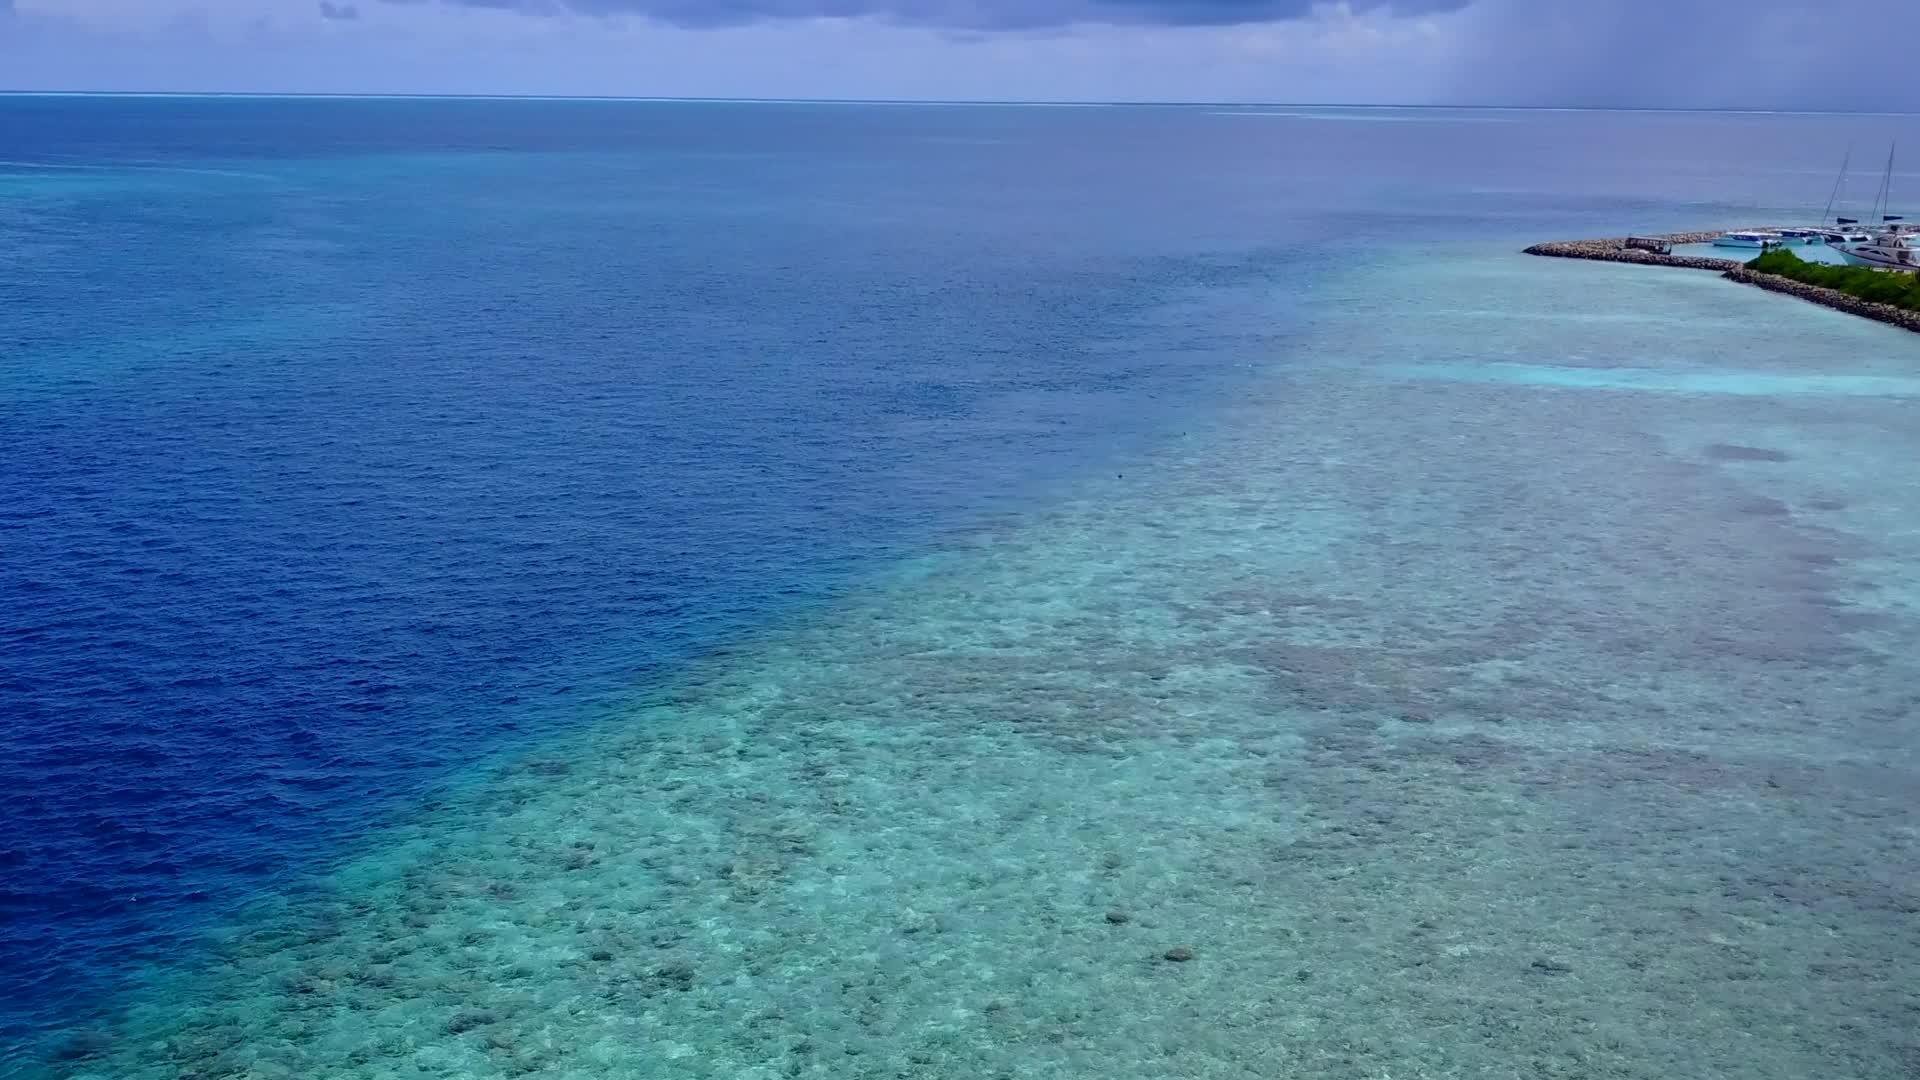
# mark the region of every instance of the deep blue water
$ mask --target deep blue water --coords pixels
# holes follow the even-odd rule
[[[0,1021],[56,1015],[107,987],[123,964],[180,949],[200,910],[230,902],[325,855],[455,765],[515,737],[596,715],[647,678],[943,529],[968,527],[1141,438],[1230,380],[1231,370],[1148,325],[1111,345],[1148,306],[1183,288],[1234,281],[1280,252],[1221,267],[1128,235],[1104,242],[1064,176],[1019,189],[953,168],[1007,174],[1043,141],[981,161],[974,143],[927,141],[924,113],[547,104],[17,99],[0,102],[8,138],[0,171],[1,268],[0,477],[0,716],[0,867]],[[991,136],[1012,116],[957,116],[961,131]],[[1151,221],[1144,195],[1105,208]],[[1094,185],[1100,170],[1068,158],[1065,169]]]
[[[1368,261],[1431,249],[1715,222],[1754,208],[1820,203],[1837,149],[1869,120],[1514,114],[1343,123],[1175,109],[1078,110],[521,102],[0,98],[0,791],[0,1041],[106,1000],[129,965],[182,953],[205,915],[321,864],[461,764],[542,732],[587,723],[663,673],[949,534],[1022,513],[1197,423],[1256,366],[1283,359],[1319,280]],[[1756,124],[1785,137],[1761,168],[1748,151]]]

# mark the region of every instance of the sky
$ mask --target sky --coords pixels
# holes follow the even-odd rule
[[[187,92],[444,93],[966,100],[1299,102],[1920,111],[1920,0],[1506,0],[462,0],[0,0],[0,89]]]

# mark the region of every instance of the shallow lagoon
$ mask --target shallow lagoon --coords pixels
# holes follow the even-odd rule
[[[695,665],[618,722],[484,768],[305,893],[248,913],[221,945],[226,971],[154,992],[131,1019],[134,1050],[78,1072],[113,1077],[199,1075],[930,1076],[1602,1075],[1901,1076],[1915,1063],[1916,873],[1913,626],[1920,561],[1910,489],[1884,485],[1914,440],[1898,423],[1907,396],[1826,392],[1835,379],[1891,379],[1860,359],[1902,341],[1894,330],[1848,321],[1747,381],[1688,362],[1689,345],[1717,361],[1722,321],[1788,332],[1813,311],[1717,283],[1714,319],[1674,294],[1636,332],[1663,342],[1671,381],[1480,377],[1460,364],[1404,362],[1432,343],[1439,308],[1382,313],[1337,364],[1273,374],[1233,409],[1064,504],[900,565],[838,604]],[[1491,253],[1442,270],[1400,270],[1406,287],[1454,310],[1515,265]],[[1585,324],[1553,318],[1551,289],[1519,314],[1533,344],[1577,338]],[[1637,289],[1642,269],[1577,267],[1563,273],[1586,292]],[[1574,371],[1642,358],[1618,326]]]
[[[1129,407],[1156,420],[1128,439],[1080,446],[1012,503],[977,502],[846,572],[842,584],[709,639],[585,714],[447,764],[431,789],[315,847],[324,853],[206,924],[203,942],[136,966],[101,1015],[40,1039],[57,1077],[773,1076],[1910,1076],[1920,1064],[1920,823],[1915,816],[1920,497],[1911,480],[1915,344],[1902,332],[1690,272],[1523,258],[1509,242],[1433,224],[1474,216],[1435,197],[1417,254],[1317,268],[1259,251],[1159,259],[1160,284],[1096,322],[1101,356],[1219,366],[1206,394],[1175,379]],[[1625,211],[1605,201],[1577,215],[1534,208],[1524,230],[1551,237]],[[901,482],[953,489],[955,475],[934,453],[902,463]],[[1375,140],[1431,124],[1361,124]]]

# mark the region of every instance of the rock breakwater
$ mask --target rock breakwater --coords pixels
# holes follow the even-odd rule
[[[1717,257],[1679,256],[1629,245],[1629,237],[1541,243],[1524,249],[1525,254],[1543,256],[1716,271],[1731,281],[1755,286],[1920,333],[1920,313],[1854,297],[1846,293],[1748,269],[1743,261]],[[1704,243],[1722,234],[1720,230],[1647,235],[1636,238],[1676,245]]]
[[[1679,256],[1628,246],[1626,237],[1605,239],[1542,243],[1525,249],[1526,254],[1551,257],[1570,258],[1720,271],[1725,272],[1741,266],[1737,260],[1695,256]],[[1718,233],[1678,234],[1650,238],[1678,244],[1704,242],[1693,238],[1697,235],[1710,239]]]
[[[1828,307],[1883,322],[1920,333],[1920,313],[1855,297],[1837,290],[1812,285],[1781,276],[1755,272],[1743,266],[1737,266],[1724,274],[1730,280],[1793,296]]]

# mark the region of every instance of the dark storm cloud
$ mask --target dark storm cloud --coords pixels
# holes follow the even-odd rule
[[[1733,107],[1902,110],[1920,107],[1920,98],[1903,48],[1920,34],[1920,3],[1915,0],[1856,0],[1824,6],[1796,0],[1475,0],[1457,23],[1459,67],[1450,92],[1457,100],[1640,107]],[[1878,46],[1860,36],[1893,43],[1886,63],[1872,62]]]
[[[444,3],[546,14],[637,15],[683,26],[724,26],[771,20],[816,17],[873,17],[906,24],[979,29],[1020,29],[1096,22],[1180,26],[1232,25],[1280,21],[1307,16],[1316,6],[1316,0],[438,0]],[[1357,11],[1387,8],[1398,14],[1424,14],[1461,9],[1472,0],[1348,0],[1348,8]]]
[[[323,18],[331,20],[354,20],[359,18],[359,9],[350,3],[342,4],[333,3],[329,0],[319,0],[319,11]]]

